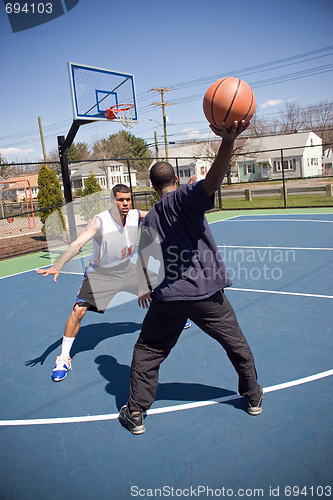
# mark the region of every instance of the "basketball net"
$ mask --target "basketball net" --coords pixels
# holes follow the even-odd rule
[[[117,105],[111,106],[112,107],[106,109],[106,118],[110,120],[116,120],[121,122],[125,127],[129,128],[133,127],[133,119],[132,110],[134,106],[133,104],[123,104],[125,105],[119,104],[121,105]]]
[[[126,127],[128,128],[132,128],[133,126],[133,119],[131,115],[127,110],[124,111],[120,111],[117,113],[117,117],[122,124]]]

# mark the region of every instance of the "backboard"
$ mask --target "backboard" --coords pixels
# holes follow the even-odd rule
[[[107,120],[106,113],[106,109],[122,105],[130,105],[129,113],[131,121],[136,122],[138,121],[134,79],[133,75],[113,71],[105,69],[82,65],[69,62],[68,63],[74,115],[74,120]],[[112,121],[121,121],[121,118],[116,114]]]

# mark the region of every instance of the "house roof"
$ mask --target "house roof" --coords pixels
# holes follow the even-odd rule
[[[6,183],[7,184],[14,184],[10,187],[15,187],[20,188],[24,187],[25,183],[28,188],[28,186],[25,182],[25,179],[29,181],[31,187],[38,187],[38,173],[36,174],[32,174],[20,176],[13,177],[5,179]]]
[[[215,156],[215,153],[209,149],[209,143],[203,142],[194,143],[172,147],[168,148],[169,163],[176,167],[176,161],[172,158],[178,158],[178,166],[187,166],[191,164],[195,163],[195,158],[202,156]],[[160,156],[162,157],[166,154],[164,149],[160,151]]]
[[[88,176],[92,173],[96,176],[106,175],[105,168],[112,166],[122,166],[127,167],[127,165],[121,161],[107,160],[101,160],[103,161],[89,162],[75,164],[71,164],[70,168],[73,173],[71,176],[72,179],[82,178]],[[136,172],[136,170],[131,167],[131,173]]]
[[[302,132],[300,133],[261,137],[248,139],[245,144],[242,151],[250,153],[258,152],[255,156],[256,160],[262,160],[266,161],[273,156],[280,156],[280,149],[286,149],[285,154],[286,157],[295,156],[299,156],[303,154],[303,150],[306,145],[310,145],[310,139],[312,138],[315,146],[323,144],[321,138],[312,132]],[[254,155],[245,156],[240,154],[237,158],[238,161],[246,160],[254,157]]]
[[[102,164],[102,162],[98,162],[94,163],[82,163],[74,167],[72,166],[71,170],[74,171],[72,175],[71,176],[72,179],[80,178],[89,176],[92,172],[95,176],[106,176],[105,171],[100,168],[97,164],[98,163]]]

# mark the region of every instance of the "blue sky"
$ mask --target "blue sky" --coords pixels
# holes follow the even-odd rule
[[[166,101],[176,103],[166,108],[169,117],[168,132],[170,141],[204,136],[209,130],[202,109],[202,98],[209,85],[219,77],[231,75],[241,78],[252,84],[256,96],[258,117],[277,118],[286,101],[293,100],[302,107],[332,99],[333,77],[333,50],[319,50],[333,45],[332,29],[333,5],[332,0],[269,0],[240,0],[236,2],[221,0],[169,0],[165,2],[158,0],[80,0],[76,7],[61,17],[40,26],[13,34],[2,1],[0,5],[0,39],[1,61],[0,152],[9,161],[34,161],[43,159],[38,127],[38,115],[42,121],[47,152],[57,149],[57,135],[67,135],[73,118],[67,65],[68,61],[130,73],[134,75],[138,100],[139,122],[129,131],[151,144],[156,130],[160,140],[162,136],[162,110],[152,103],[160,100],[159,96],[149,90],[155,87],[174,87],[165,97]],[[91,142],[121,130],[119,124],[98,122],[80,127],[75,141]],[[184,84],[205,78],[205,83],[189,86]],[[281,82],[277,78],[299,72],[298,76],[287,77]],[[283,60],[279,65],[268,64]],[[296,57],[308,52],[309,56]]]

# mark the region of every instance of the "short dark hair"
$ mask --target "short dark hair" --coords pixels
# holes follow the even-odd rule
[[[112,191],[115,198],[116,194],[117,193],[128,193],[130,192],[130,188],[127,185],[123,184],[116,184],[112,189]]]
[[[169,186],[174,185],[176,181],[174,169],[170,163],[163,161],[158,162],[151,167],[149,176],[152,184],[159,190],[161,190],[165,187]]]

